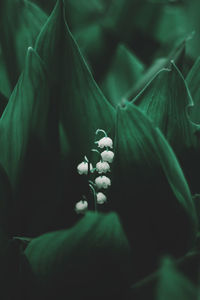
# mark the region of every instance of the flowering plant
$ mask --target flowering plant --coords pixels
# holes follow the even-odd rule
[[[197,299],[199,283],[199,240],[200,194],[199,181],[200,151],[199,134],[200,127],[199,42],[192,36],[193,28],[199,30],[199,20],[196,16],[199,6],[198,1],[121,0],[117,1],[92,0],[88,1],[68,0],[0,0],[0,7],[0,165],[0,262],[0,299],[41,300],[48,299],[96,299],[155,299]]]
[[[103,204],[105,203],[107,199],[106,195],[101,192],[96,192],[102,189],[107,189],[111,184],[111,179],[104,175],[99,176],[95,178],[94,182],[90,179],[90,175],[95,173],[96,172],[100,174],[104,174],[105,173],[110,172],[110,166],[108,162],[107,163],[108,159],[111,163],[115,154],[113,152],[108,150],[110,148],[109,147],[113,148],[113,143],[112,139],[108,137],[106,132],[105,131],[101,129],[97,129],[96,134],[100,133],[98,132],[104,132],[102,133],[106,136],[95,142],[100,148],[106,148],[108,149],[103,151],[105,152],[103,153],[108,152],[108,155],[107,153],[102,156],[102,152],[101,154],[97,149],[93,149],[90,151],[97,152],[98,154],[101,158],[101,160],[96,163],[96,167],[92,169],[92,165],[88,160],[86,156],[85,157],[85,161],[79,164],[77,168],[79,174],[83,174],[88,175],[88,182],[89,186],[92,191],[94,200],[94,204],[95,212],[97,209],[97,204]],[[76,204],[76,211],[79,213],[85,213],[86,209],[87,209],[88,205],[87,201],[85,201],[85,195],[83,195],[84,200],[82,200]],[[106,161],[104,159],[105,157]]]

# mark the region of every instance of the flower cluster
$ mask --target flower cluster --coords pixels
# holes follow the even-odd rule
[[[85,155],[84,161],[77,165],[77,170],[80,175],[87,175],[94,174],[96,172],[101,175],[96,177],[94,181],[89,179],[89,186],[93,193],[95,204],[95,211],[98,204],[104,204],[107,200],[107,196],[100,189],[106,190],[110,185],[111,187],[111,182],[110,178],[105,175],[103,175],[111,171],[110,165],[113,161],[114,157],[114,152],[109,149],[113,149],[113,143],[112,139],[108,137],[105,131],[101,129],[96,130],[96,134],[102,132],[105,136],[99,140],[95,142],[99,148],[103,150],[102,152],[96,149],[92,149],[93,152],[97,152],[100,157],[100,161],[96,162],[96,166],[94,169],[92,164]],[[77,203],[76,202],[75,211],[78,213],[85,213],[88,208],[88,203],[85,196],[83,196],[83,199]]]

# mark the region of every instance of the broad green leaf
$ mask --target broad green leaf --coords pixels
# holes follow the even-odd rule
[[[30,291],[31,299],[52,299],[56,296],[56,299],[64,299],[69,297],[73,299],[112,299],[117,296],[121,299],[121,293],[128,287],[130,250],[128,242],[125,236],[118,217],[115,213],[112,213],[104,215],[95,213],[87,213],[75,226],[67,230],[62,230],[48,233],[40,236],[32,240],[26,248],[25,253],[34,275],[36,279],[35,289]]]
[[[104,78],[101,84],[101,87],[105,95],[111,102],[115,106],[121,102],[124,95],[137,83],[138,79],[142,77],[142,74],[144,70],[144,66],[136,56],[125,46],[122,44],[118,46],[118,47],[114,56],[112,60],[111,65]]]
[[[0,161],[7,174],[12,185],[14,200],[12,214],[11,232],[29,235],[44,232],[54,226],[57,228],[59,222],[67,217],[65,216],[62,220],[60,212],[65,210],[60,202],[60,178],[58,174],[60,171],[60,164],[58,160],[58,126],[54,117],[54,112],[49,99],[46,70],[41,60],[33,49],[29,48],[27,55],[25,69],[19,80],[19,81],[11,96],[4,112],[0,120]],[[51,220],[55,220],[53,225]],[[56,211],[55,207],[59,208]],[[55,213],[57,216],[57,223],[56,218]]]
[[[132,103],[136,104],[160,129],[172,147],[178,157],[189,182],[192,192],[197,194],[199,191],[199,184],[196,178],[200,164],[198,131],[199,133],[199,126],[193,123],[190,118],[189,110],[194,105],[186,83],[181,74],[174,63],[172,63],[171,70],[161,70],[145,88],[140,93],[136,98],[132,100]]]
[[[186,85],[180,73],[174,64],[172,62],[171,70],[164,69],[157,73],[155,77],[146,87],[132,102],[139,107],[147,115],[148,115],[155,124],[163,133],[169,142],[175,150],[179,150],[183,148],[183,146],[190,147],[196,147],[198,143],[197,137],[194,134],[199,127],[192,123],[189,117],[188,110],[193,104],[192,99],[189,93]]]
[[[6,68],[10,82],[11,90],[15,85],[24,66],[25,58],[27,49],[29,46],[33,46],[36,38],[42,26],[46,20],[46,16],[44,12],[38,8],[35,4],[25,0],[2,0],[0,4],[0,41],[2,52],[2,56],[5,61]]]
[[[163,58],[156,59],[149,68],[145,70],[143,76],[136,82],[135,86],[131,87],[129,91],[127,91],[127,92],[124,98],[126,98],[125,99],[124,103],[127,100],[131,102],[147,85],[148,83],[152,81],[152,80],[158,72],[164,68],[166,68],[167,58],[161,57]]]
[[[200,82],[200,78],[199,74],[200,70],[200,58],[199,56],[190,70],[186,78],[186,81],[187,83],[193,99],[194,105],[191,110],[190,115],[191,120],[196,123],[200,124]]]
[[[44,67],[40,59],[31,47],[29,48],[26,60],[26,67],[17,84],[12,94],[0,120],[0,135],[1,151],[0,160],[8,175],[13,186],[15,187],[17,183],[18,177],[21,171],[22,164],[22,159],[25,153],[32,128],[36,129],[35,132],[40,138],[40,135],[44,136],[44,126],[48,111],[47,92],[45,81],[46,75]],[[36,131],[37,127],[41,127],[39,131]],[[40,93],[37,93],[39,89]],[[43,109],[39,108],[43,106]]]
[[[130,101],[134,99],[153,79],[157,74],[160,71],[164,69],[168,69],[171,67],[171,63],[173,60],[177,67],[182,71],[185,65],[184,66],[185,56],[185,44],[186,44],[185,40],[184,40],[175,47],[168,53],[169,52],[163,54],[163,53],[158,54],[158,56],[149,67],[145,71],[143,75],[133,88],[130,89],[125,97],[126,99]],[[162,48],[160,50],[162,53]]]
[[[74,167],[84,155],[88,155],[90,150],[93,146],[93,142],[95,131],[99,128],[104,129],[109,135],[113,136],[113,130],[115,114],[115,110],[105,98],[93,78],[72,35],[69,30],[65,21],[63,1],[59,0],[57,3],[51,15],[42,30],[37,40],[35,48],[38,53],[44,62],[50,76],[50,83],[49,87],[51,95],[56,99],[59,111],[59,117],[65,133],[68,138],[74,159],[79,158],[75,163]]]
[[[167,299],[175,300],[180,299],[184,300],[188,300],[192,299],[197,300],[198,298],[197,291],[196,287],[192,285],[192,283],[181,274],[176,269],[173,262],[169,258],[165,258],[162,263],[160,275],[157,286],[157,295],[156,299],[159,300],[169,300]]]
[[[176,256],[181,256],[193,245],[196,234],[197,226],[197,218],[195,209],[188,185],[178,162],[171,148],[161,133],[143,113],[134,105],[129,103],[123,108],[119,108],[117,114],[117,118],[115,144],[115,159],[113,167],[113,180],[110,192],[111,196],[112,204],[121,217],[125,227],[133,248],[136,276],[143,276],[154,269],[160,254],[169,253]]]

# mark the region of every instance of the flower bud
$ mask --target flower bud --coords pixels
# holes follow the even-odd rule
[[[97,172],[101,174],[101,173],[105,173],[109,171],[110,171],[110,165],[106,162],[100,162],[102,161],[98,162],[96,165],[96,168]]]
[[[88,206],[88,202],[84,200],[79,201],[77,204],[76,202],[75,211],[78,213],[83,213],[87,210]]]
[[[105,196],[102,192],[98,192],[97,195],[97,203],[100,204],[104,204],[105,203],[107,199],[106,194]]]
[[[98,147],[102,148],[107,147],[113,148],[113,142],[111,138],[107,137],[104,137],[97,142],[98,143]]]
[[[97,187],[97,188],[101,189],[102,188],[107,189],[109,185],[110,186],[111,185],[111,181],[108,177],[104,176],[100,176],[95,179],[95,183]]]
[[[84,174],[87,175],[88,173],[88,163],[87,162],[83,162],[81,163],[77,166],[77,170],[80,175]],[[92,164],[91,163],[90,166],[90,172],[93,168]]]
[[[114,153],[112,151],[106,150],[101,153],[102,160],[107,162],[112,163],[114,157]]]

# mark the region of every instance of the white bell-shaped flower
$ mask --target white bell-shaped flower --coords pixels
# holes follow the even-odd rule
[[[98,146],[98,147],[102,148],[107,147],[113,148],[113,142],[111,138],[108,137],[104,137],[102,138],[97,142]]]
[[[100,176],[95,179],[95,183],[98,189],[102,189],[101,188],[107,189],[111,184],[111,181],[108,177],[104,176]]]
[[[100,204],[104,204],[105,203],[107,199],[106,195],[101,192],[98,192],[97,195],[97,203]]]
[[[96,169],[98,173],[103,174],[101,173],[105,173],[109,171],[110,171],[110,166],[107,162],[103,161],[103,162],[101,161],[96,164]]]
[[[103,161],[107,162],[112,163],[114,156],[114,152],[113,152],[109,150],[106,150],[102,152],[101,155]]]
[[[86,200],[83,200],[79,201],[77,204],[76,202],[75,211],[78,213],[85,213],[88,207],[88,202]]]
[[[88,173],[88,164],[87,162],[83,162],[81,163],[77,166],[77,170],[80,175],[84,174],[87,175]],[[90,164],[90,167],[89,168],[91,172],[93,169],[93,167],[91,163]]]

